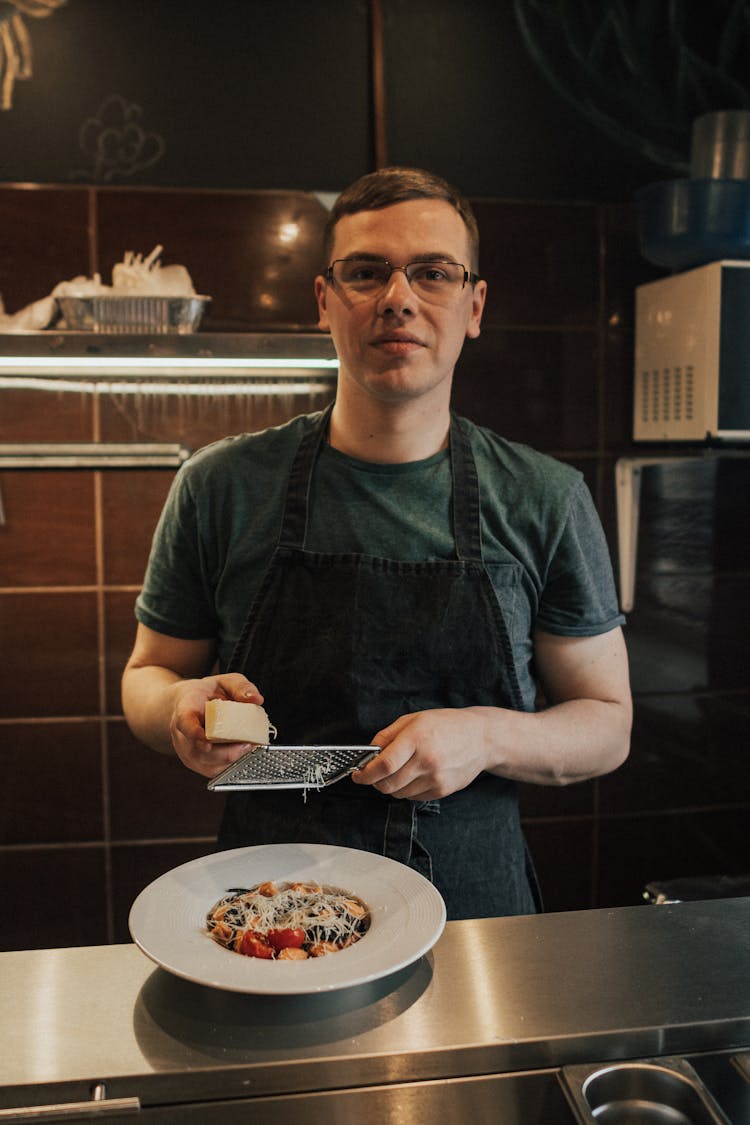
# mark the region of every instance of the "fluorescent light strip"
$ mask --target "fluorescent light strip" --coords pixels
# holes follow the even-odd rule
[[[53,371],[69,369],[107,372],[112,370],[135,369],[142,371],[155,371],[173,370],[183,373],[195,371],[220,374],[224,371],[236,370],[250,372],[290,371],[295,372],[315,369],[335,371],[338,367],[338,358],[283,358],[183,357],[110,357],[90,356],[23,356],[0,357],[0,372],[9,373],[22,369],[27,369],[37,372]]]
[[[29,376],[9,377],[0,377],[0,390],[32,390],[58,393],[65,392],[84,394],[160,395],[211,396],[315,394],[331,392],[331,380],[292,380],[281,382],[263,382],[256,380],[246,383],[239,382],[225,383],[186,383],[175,380],[167,382],[139,381],[116,382],[107,380],[90,381],[63,379],[34,378]]]

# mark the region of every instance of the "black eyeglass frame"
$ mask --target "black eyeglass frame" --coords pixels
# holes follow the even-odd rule
[[[389,282],[393,272],[402,271],[411,286],[411,281],[406,271],[412,265],[433,265],[438,266],[442,264],[458,266],[462,269],[464,275],[461,286],[462,291],[468,282],[474,285],[481,279],[480,275],[468,270],[463,263],[459,263],[449,259],[415,259],[402,266],[394,266],[390,260],[385,258],[370,258],[355,256],[348,258],[335,259],[326,268],[324,276],[327,283],[335,284],[333,273],[335,265],[340,262],[349,262],[356,261],[369,262],[374,265],[385,265],[391,269],[385,284]]]

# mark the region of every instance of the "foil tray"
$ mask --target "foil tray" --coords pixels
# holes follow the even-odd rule
[[[211,297],[204,296],[181,297],[117,295],[119,296],[68,297],[55,298],[68,330],[100,333],[143,334],[187,334],[196,331]]]

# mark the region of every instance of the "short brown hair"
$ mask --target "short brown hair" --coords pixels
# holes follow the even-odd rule
[[[335,200],[324,229],[324,251],[327,265],[330,258],[334,239],[335,226],[343,216],[369,210],[377,210],[397,203],[420,198],[444,200],[454,207],[462,219],[468,232],[470,250],[472,257],[471,270],[478,271],[479,235],[476,219],[468,200],[455,188],[440,176],[421,169],[392,166],[362,176],[351,185]]]

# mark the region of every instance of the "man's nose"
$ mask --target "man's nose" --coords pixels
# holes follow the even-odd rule
[[[379,299],[379,310],[381,314],[389,312],[396,315],[409,314],[415,312],[416,299],[404,268],[400,267],[393,269]]]

